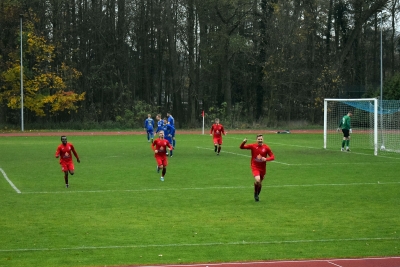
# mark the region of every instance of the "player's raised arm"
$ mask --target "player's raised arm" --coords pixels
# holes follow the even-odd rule
[[[240,149],[245,149],[248,147],[246,146],[245,145],[247,141],[247,138],[245,138],[242,142],[240,146]]]

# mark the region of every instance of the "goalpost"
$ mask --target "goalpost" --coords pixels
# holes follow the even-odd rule
[[[337,131],[341,118],[350,111],[352,111],[351,124],[352,133],[351,134],[350,145],[351,149],[358,150],[373,150],[374,155],[378,155],[378,99],[374,98],[367,98],[363,99],[324,99],[324,148],[335,149],[340,150],[343,137],[341,130]]]
[[[350,143],[351,149],[368,151],[373,150],[374,155],[381,153],[393,152],[400,153],[400,100],[384,100],[380,101],[375,98],[366,98],[362,99],[324,99],[324,149],[340,149],[343,136],[341,131],[337,132],[339,123],[343,116],[352,110],[351,125],[352,131]]]
[[[343,137],[342,131],[337,131],[339,123],[343,116],[352,111],[351,123],[352,133],[351,132],[350,146],[352,150],[367,152],[373,150],[374,155],[378,155],[378,153],[384,153],[393,152],[400,153],[400,100],[379,100],[375,98],[345,99],[336,99],[328,98],[324,100],[324,149],[336,149],[340,150]]]

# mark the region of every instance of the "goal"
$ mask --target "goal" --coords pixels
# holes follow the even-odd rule
[[[375,156],[379,153],[395,152],[400,153],[400,101],[396,100],[385,100],[381,101],[375,98],[367,98],[363,99],[324,99],[324,149],[336,149],[340,150],[343,137],[343,133],[337,131],[339,123],[343,116],[352,110],[351,125],[352,131],[350,145],[352,150],[369,153],[372,150]]]

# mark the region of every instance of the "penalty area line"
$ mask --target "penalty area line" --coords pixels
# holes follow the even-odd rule
[[[243,155],[245,154],[236,153],[223,150],[225,151],[222,153],[230,154],[238,156],[241,156],[250,158],[250,156],[248,155]],[[275,160],[273,161],[268,162],[270,163],[274,163],[286,165],[290,166],[291,164],[280,162]],[[213,149],[201,147],[195,147],[199,149],[210,150],[212,151]]]
[[[0,171],[3,175],[3,176],[5,179],[15,191],[19,194],[22,192],[13,184],[13,183],[8,177],[4,170],[1,168],[0,167]]]

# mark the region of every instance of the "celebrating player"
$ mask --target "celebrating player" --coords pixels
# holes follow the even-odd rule
[[[166,152],[167,146],[171,152],[173,148],[172,146],[168,140],[164,139],[164,131],[162,130],[160,131],[159,132],[159,138],[154,140],[152,144],[152,149],[153,149],[155,153],[155,157],[157,164],[157,172],[159,173],[160,169],[162,169],[162,175],[160,179],[162,181],[164,181],[164,178],[167,170],[166,168],[168,164],[167,155],[166,157]]]
[[[154,121],[151,117],[151,114],[148,114],[148,117],[145,119],[144,124],[144,130],[146,130],[147,134],[147,138],[148,142],[153,142],[154,136]]]
[[[78,163],[80,163],[80,160],[78,155],[74,147],[71,143],[67,142],[67,137],[65,136],[61,136],[62,145],[61,143],[57,148],[55,155],[56,159],[60,157],[60,164],[64,173],[64,177],[66,188],[70,187],[69,186],[68,177],[68,173],[69,173],[74,176],[74,165],[71,152],[73,153],[76,158]]]
[[[220,153],[222,144],[222,134],[225,135],[226,135],[223,125],[219,123],[219,119],[217,118],[216,117],[215,121],[210,130],[210,136],[213,136],[214,148],[214,152],[217,152],[217,156]]]
[[[253,144],[246,145],[247,139],[245,138],[241,144],[239,149],[247,149],[251,150],[251,165],[252,173],[255,179],[254,186],[254,198],[257,203],[259,200],[259,195],[261,191],[262,187],[262,182],[266,173],[266,162],[274,160],[274,155],[269,146],[263,143],[263,135],[259,134],[257,137],[257,143]]]

